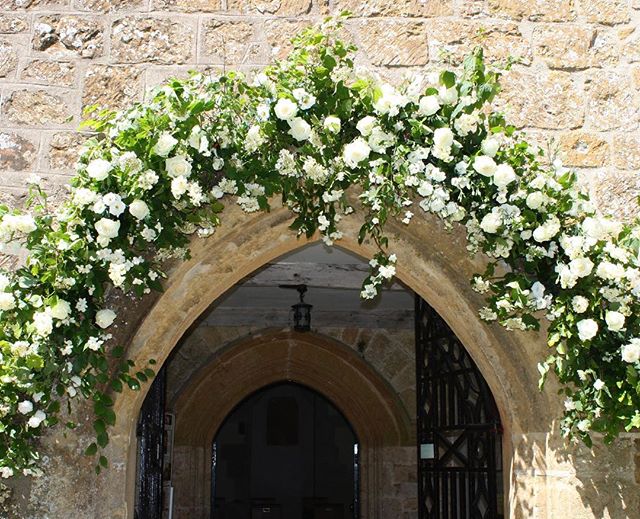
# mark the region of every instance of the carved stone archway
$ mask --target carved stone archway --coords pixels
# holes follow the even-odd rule
[[[478,318],[477,311],[483,299],[470,289],[469,280],[472,274],[483,269],[482,258],[473,259],[468,256],[463,231],[447,232],[437,220],[425,217],[408,228],[399,223],[389,225],[391,248],[399,256],[398,278],[422,297],[445,319],[465,346],[488,382],[500,411],[505,431],[503,448],[506,486],[510,492],[508,507],[515,510],[520,499],[530,499],[526,484],[520,485],[520,479],[527,476],[519,470],[518,448],[530,448],[528,438],[544,443],[553,426],[553,418],[560,413],[553,383],[541,394],[537,388],[537,374],[532,367],[545,353],[545,340],[535,334],[511,333],[496,326],[488,326]],[[223,222],[213,237],[193,240],[191,260],[176,264],[168,273],[165,291],[150,309],[145,314],[129,339],[128,355],[136,362],[143,363],[151,357],[163,362],[186,331],[213,302],[240,280],[270,261],[316,240],[297,239],[289,228],[291,217],[287,209],[275,209],[268,213],[248,215],[234,206],[225,211]],[[131,517],[135,480],[135,422],[147,388],[138,393],[118,395],[115,406],[118,417],[109,452],[115,467],[107,476],[99,491],[104,493],[103,503],[110,503],[108,510],[102,510],[95,517]],[[352,215],[341,222],[346,237],[339,246],[368,258],[375,250],[371,243],[358,244],[352,237],[357,236],[358,218]]]
[[[362,517],[375,517],[380,515],[379,482],[383,476],[381,470],[384,447],[414,446],[415,433],[408,413],[392,388],[360,357],[349,347],[333,339],[314,333],[302,334],[294,332],[274,330],[256,334],[227,346],[202,366],[172,403],[176,411],[175,440],[175,452],[181,459],[182,471],[174,481],[176,500],[174,504],[178,517],[209,517],[210,491],[210,452],[212,440],[227,416],[244,398],[264,387],[282,381],[296,382],[316,391],[332,402],[352,425],[360,443],[361,463],[361,497]]]

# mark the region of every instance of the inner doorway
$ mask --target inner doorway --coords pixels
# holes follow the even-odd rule
[[[263,388],[249,396],[230,413],[213,440],[211,461],[212,487],[212,519],[229,519],[243,517],[254,519],[357,519],[359,515],[358,506],[358,441],[351,425],[340,411],[322,395],[300,384],[285,382]]]

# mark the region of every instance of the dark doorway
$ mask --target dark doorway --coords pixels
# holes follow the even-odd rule
[[[287,382],[267,387],[246,398],[227,418],[215,437],[212,448],[212,519],[352,519],[358,517],[358,441],[350,424],[334,405],[318,393],[301,385]]]

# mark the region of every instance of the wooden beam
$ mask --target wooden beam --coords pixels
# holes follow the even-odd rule
[[[329,264],[298,262],[294,263],[282,262],[268,264],[266,268],[242,280],[237,284],[249,287],[276,287],[283,284],[305,284],[309,287],[361,290],[363,281],[369,273],[367,264]],[[389,290],[406,290],[397,282],[390,285]]]
[[[414,310],[374,310],[354,310],[348,311],[318,310],[311,313],[312,318],[311,323],[312,329],[333,327],[337,328],[350,327],[384,329],[412,329],[414,325]],[[272,309],[245,307],[218,307],[204,319],[205,326],[248,326],[261,328],[266,327],[293,327],[292,314],[288,308]]]

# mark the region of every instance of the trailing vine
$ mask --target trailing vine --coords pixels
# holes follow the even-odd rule
[[[147,100],[120,112],[96,111],[86,124],[97,133],[84,144],[68,200],[52,211],[38,183],[31,184],[26,211],[0,206],[0,236],[4,242],[21,241],[30,253],[23,267],[0,275],[0,475],[40,474],[37,438],[61,419],[61,406],[80,396],[94,402],[96,439],[85,452],[98,456],[97,470],[108,465],[99,451],[109,443],[108,428],[115,423],[111,393],[138,388],[154,374],[150,367],[138,368],[126,359],[123,345],[115,344],[108,328],[119,318],[104,297],[108,286],[139,296],[162,288],[162,263],[169,257],[186,258],[192,234],[204,237],[214,233],[225,204],[238,204],[247,212],[268,210],[271,197],[278,194],[294,216],[292,230],[310,237],[318,231],[329,246],[341,239],[340,220],[355,210],[364,217],[358,240],[370,239],[378,246],[361,294],[371,299],[395,274],[396,257],[383,230],[390,218],[408,225],[426,212],[439,216],[448,226],[465,225],[470,254],[484,253],[488,267],[472,279],[473,288],[487,297],[479,316],[514,330],[538,329],[541,318],[547,319],[550,355],[540,363],[541,383],[550,371],[562,382],[565,406],[561,432],[589,443],[591,431],[602,433],[609,442],[622,430],[640,426],[640,228],[600,216],[576,182],[576,175],[532,145],[489,106],[499,91],[500,71],[485,67],[481,49],[468,56],[459,70],[414,79],[397,88],[354,70],[353,47],[337,38],[338,19],[300,33],[288,58],[268,67],[251,81],[235,71],[218,76],[194,74],[186,80],[173,79],[152,91]],[[357,208],[350,204],[345,192],[358,186]]]

